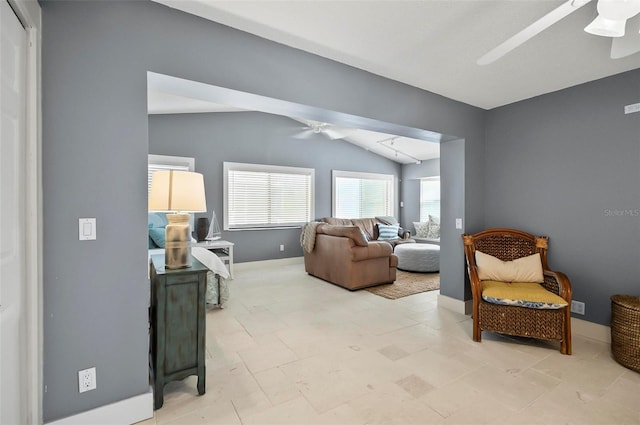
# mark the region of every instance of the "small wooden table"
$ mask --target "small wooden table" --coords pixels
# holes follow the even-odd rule
[[[214,240],[212,241],[193,242],[192,245],[194,247],[201,247],[209,250],[216,254],[228,267],[230,279],[234,279],[234,256],[233,252],[234,248],[234,243],[224,240]]]
[[[172,270],[165,269],[164,255],[151,255],[150,273],[151,281],[150,328],[150,354],[151,372],[154,391],[154,410],[163,406],[163,392],[165,384],[174,380],[180,380],[191,375],[198,375],[197,389],[200,395],[205,394],[205,345],[206,323],[205,308],[207,267],[192,257],[192,267]]]

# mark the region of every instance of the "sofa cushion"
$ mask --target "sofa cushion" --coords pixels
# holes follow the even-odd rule
[[[352,223],[357,226],[362,230],[366,237],[368,241],[377,240],[378,238],[378,230],[377,226],[378,222],[375,218],[360,218],[358,219],[351,219]]]
[[[326,225],[320,226],[316,229],[316,233],[326,234],[331,236],[346,237],[352,239],[356,245],[361,246],[368,246],[368,242],[359,227],[355,226],[345,226],[325,224]]]
[[[378,228],[378,240],[393,240],[401,238],[398,236],[399,231],[399,225],[388,225],[379,223],[377,224]]]
[[[482,297],[485,301],[496,304],[509,305],[540,309],[558,309],[569,305],[563,298],[547,290],[538,283],[532,282],[511,282],[513,283],[498,281],[487,280],[482,282]]]
[[[320,220],[328,224],[335,225],[349,226],[353,225],[352,220],[350,219],[345,219],[330,217],[325,217]]]
[[[507,282],[536,282],[540,283],[544,281],[541,259],[539,253],[509,261],[504,261],[480,251],[476,251],[475,255],[476,263],[478,270],[478,276],[480,280],[489,280]]]

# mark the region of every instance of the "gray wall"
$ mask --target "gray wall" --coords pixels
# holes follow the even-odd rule
[[[449,282],[458,282],[460,284],[441,287],[440,293],[459,300],[467,300],[472,297],[469,283],[465,282],[466,272],[464,252],[461,248],[462,244],[461,236],[464,232],[466,200],[460,195],[466,192],[465,186],[466,184],[464,170],[466,157],[465,152],[466,141],[462,140],[456,140],[441,144],[441,249],[440,268],[441,280]],[[463,229],[455,229],[455,218],[463,218]]]
[[[640,101],[640,69],[494,110],[488,113],[486,143],[485,218],[487,226],[513,227],[550,237],[549,262],[551,267],[567,273],[572,282],[574,299],[586,302],[586,314],[580,318],[608,325],[610,318],[610,295],[618,293],[640,295],[640,155],[640,114],[623,115],[623,106]]]
[[[188,156],[196,158],[196,171],[204,173],[208,211],[215,210],[222,227],[223,201],[223,161],[315,168],[315,218],[331,216],[331,169],[353,171],[400,175],[401,165],[342,140],[330,140],[322,135],[313,135],[305,140],[291,137],[300,132],[304,125],[285,117],[257,112],[237,112],[233,113],[159,115],[149,115],[149,152],[153,154]],[[303,256],[299,241],[300,229],[223,231],[223,238],[235,243],[234,258],[237,262],[252,261],[289,257]],[[279,244],[285,244],[285,252],[279,252]]]
[[[152,71],[299,103],[465,138],[465,204],[467,221],[480,229],[483,213],[477,202],[471,210],[469,200],[482,199],[482,161],[485,111],[427,92],[188,15],[151,2],[63,1],[43,1],[43,106],[44,263],[43,276],[44,351],[43,380],[47,389],[43,396],[44,421],[50,421],[146,392],[148,388],[147,363],[147,309],[149,298],[147,275],[147,215],[145,179],[148,149],[148,120],[146,112],[146,71]],[[77,393],[77,370],[97,366],[97,390],[81,394]],[[97,217],[97,241],[78,242],[77,220],[81,217]],[[442,279],[443,293],[458,293],[464,285],[461,279]],[[456,253],[462,253],[460,241],[456,241]]]

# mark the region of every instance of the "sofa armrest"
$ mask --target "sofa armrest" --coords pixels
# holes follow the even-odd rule
[[[410,239],[411,235],[411,232],[408,230],[404,229],[401,227],[399,227],[398,234],[399,237],[404,240]]]
[[[361,261],[374,258],[389,257],[393,253],[393,249],[391,245],[384,241],[370,241],[367,247],[361,246],[353,246],[351,249],[351,260],[355,262]]]
[[[320,234],[325,234],[330,236],[341,237],[345,237],[351,239],[356,245],[364,247],[368,246],[368,242],[360,229],[356,226],[351,226],[335,225],[326,224],[318,226],[316,232]]]

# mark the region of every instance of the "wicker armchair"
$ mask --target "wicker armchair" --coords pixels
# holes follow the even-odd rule
[[[472,235],[462,234],[473,296],[473,340],[480,343],[482,330],[511,335],[557,341],[561,342],[561,353],[570,355],[572,351],[571,346],[571,331],[570,310],[572,290],[570,282],[565,274],[549,270],[547,260],[548,237],[544,236],[538,237],[515,229],[494,228]],[[475,257],[476,250],[505,261],[510,261],[537,253],[539,253],[542,263],[544,281],[541,285],[546,289],[562,297],[568,305],[559,309],[540,309],[509,305],[496,304],[484,301],[482,297],[482,282],[479,278]]]

